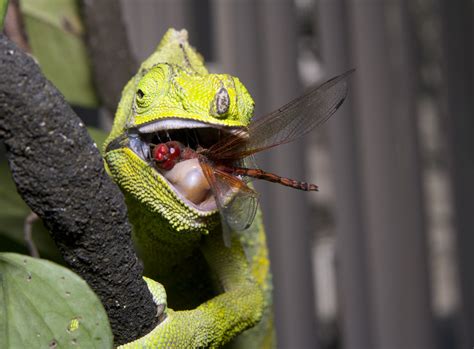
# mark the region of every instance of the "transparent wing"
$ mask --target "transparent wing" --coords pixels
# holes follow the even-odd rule
[[[212,167],[204,161],[200,162],[204,174],[209,183],[212,192],[217,204],[221,218],[224,242],[227,247],[230,247],[231,239],[231,231],[241,231],[250,227],[255,217],[258,205],[258,193],[251,189],[243,182],[237,178],[231,175]]]
[[[257,164],[256,160],[254,155],[250,155],[246,157],[241,159],[237,159],[237,160],[233,162],[233,166],[238,167],[240,167],[250,169],[258,169],[259,167]],[[244,176],[240,179],[246,184],[256,179],[248,176]]]
[[[302,136],[324,122],[341,106],[347,95],[347,78],[355,70],[351,70],[326,82],[319,87],[311,89],[306,93],[271,113],[252,122],[246,131],[226,137],[209,148],[209,157],[215,159],[239,159],[263,150],[282,144],[290,142]]]

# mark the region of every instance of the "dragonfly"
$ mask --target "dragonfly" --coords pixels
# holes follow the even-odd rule
[[[253,158],[255,154],[293,141],[302,137],[329,119],[343,103],[347,95],[348,88],[347,83],[348,77],[355,71],[353,69],[329,80],[320,86],[310,89],[306,93],[267,115],[252,121],[247,127],[228,134],[207,147],[198,146],[197,149],[192,149],[177,141],[172,140],[155,145],[152,154],[153,159],[159,168],[168,171],[174,167],[178,162],[190,159],[198,159],[203,173],[208,183],[221,217],[225,245],[230,246],[230,231],[243,231],[249,228],[253,221],[257,211],[259,196],[257,192],[248,185],[251,178],[261,179],[304,191],[318,191],[317,185],[283,177],[262,170],[257,167]]]

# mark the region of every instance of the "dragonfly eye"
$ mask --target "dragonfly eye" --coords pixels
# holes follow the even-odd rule
[[[217,93],[215,97],[215,109],[218,115],[222,115],[226,113],[228,111],[230,104],[230,98],[227,90],[223,87],[221,87]]]

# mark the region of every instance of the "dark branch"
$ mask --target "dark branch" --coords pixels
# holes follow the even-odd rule
[[[46,80],[33,60],[0,34],[0,139],[4,140],[13,177],[19,192],[33,211],[41,217],[51,233],[65,260],[72,269],[84,278],[100,298],[109,316],[116,345],[140,337],[156,325],[156,308],[142,278],[142,265],[137,258],[132,246],[131,231],[122,194],[106,174],[100,154],[80,120],[74,113],[62,96],[50,82]]]

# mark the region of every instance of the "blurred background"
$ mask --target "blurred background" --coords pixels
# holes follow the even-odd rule
[[[474,209],[473,2],[468,0],[448,1],[436,0],[121,0],[80,1],[70,0],[11,1],[5,33],[36,56],[46,75],[56,84],[88,125],[108,130],[124,83],[134,74],[140,62],[152,52],[168,27],[187,28],[191,43],[202,53],[211,71],[231,73],[242,80],[256,101],[256,118],[274,110],[312,86],[354,67],[347,101],[326,124],[299,141],[262,154],[258,160],[261,168],[281,175],[318,184],[321,191],[307,194],[269,183],[257,183],[264,214],[274,278],[274,305],[279,348],[376,349],[472,348],[474,344],[474,262]],[[2,175],[0,203],[9,207],[0,212],[2,250],[23,250],[21,229],[29,209],[10,204],[18,199],[6,189],[8,178]],[[43,257],[58,258],[54,251],[44,247]],[[48,242],[38,241],[40,251]]]

